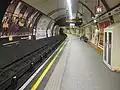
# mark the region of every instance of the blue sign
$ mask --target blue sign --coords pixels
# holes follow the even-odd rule
[[[75,26],[79,26],[83,23],[81,22],[77,22],[76,21]]]

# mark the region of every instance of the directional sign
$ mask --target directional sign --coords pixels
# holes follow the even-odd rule
[[[79,26],[82,25],[82,22],[77,22],[76,21],[75,26]]]
[[[68,21],[66,18],[66,22],[72,22],[70,23],[75,22],[77,21],[75,20],[68,19]]]
[[[101,14],[103,11],[103,6],[96,6],[95,9],[96,14]]]
[[[66,22],[76,23],[77,22],[82,22],[82,18],[71,19],[67,18],[66,17]]]

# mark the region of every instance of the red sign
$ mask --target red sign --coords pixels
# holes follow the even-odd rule
[[[105,21],[101,23],[99,23],[100,28],[103,29],[109,26],[111,22],[108,20],[109,21]]]

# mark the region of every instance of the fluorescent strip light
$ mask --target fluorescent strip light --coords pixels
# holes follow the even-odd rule
[[[71,20],[73,18],[72,11],[72,5],[71,0],[67,0],[68,9],[70,18]]]

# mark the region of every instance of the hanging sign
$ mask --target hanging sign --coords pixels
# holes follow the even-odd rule
[[[103,6],[96,6],[95,9],[96,14],[101,14],[103,11]]]
[[[75,23],[77,21],[74,19],[69,19],[65,21],[68,22],[70,22],[73,23],[71,22]]]

